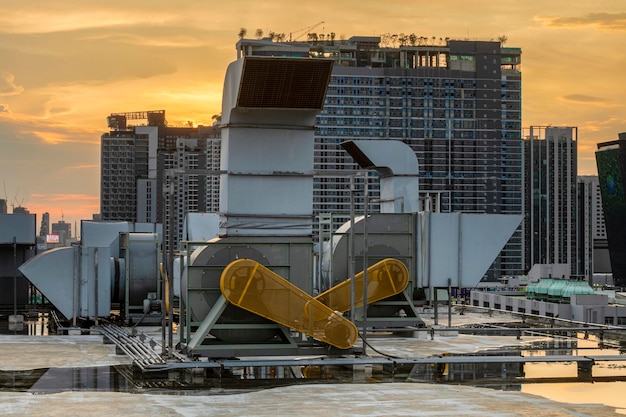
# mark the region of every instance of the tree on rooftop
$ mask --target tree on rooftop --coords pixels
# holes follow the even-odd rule
[[[392,34],[391,37],[392,47],[396,48],[396,43],[398,40],[398,35],[396,34]]]
[[[245,37],[247,33],[247,29],[243,27],[241,27],[238,34],[238,37],[241,39],[245,38]]]
[[[400,46],[404,46],[408,44],[408,41],[409,37],[403,33],[400,33],[398,36],[398,40],[400,44]]]

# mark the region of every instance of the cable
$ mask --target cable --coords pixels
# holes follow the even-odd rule
[[[396,356],[382,352],[372,346],[367,340],[363,338],[362,334],[358,331],[358,336],[363,340],[364,344],[375,352],[385,357],[392,359],[403,359],[400,357]]]

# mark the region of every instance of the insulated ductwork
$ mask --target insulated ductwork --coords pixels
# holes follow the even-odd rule
[[[392,140],[357,140],[342,142],[342,146],[363,169],[373,169],[377,171],[380,177],[381,213],[409,213],[418,211],[419,199],[418,162],[414,151],[404,142]]]
[[[157,298],[160,293],[159,278],[161,228],[152,224],[120,222],[100,222],[82,221],[81,226],[83,240],[80,245],[55,249],[43,252],[20,266],[19,270],[56,308],[67,319],[102,317],[111,315],[112,304],[118,304],[124,319],[140,318],[144,313],[144,299]]]
[[[303,236],[312,234],[314,126],[317,113],[322,109],[333,62],[328,60],[247,57],[231,63],[226,74],[223,100],[221,140],[222,146],[220,197],[220,236]]]

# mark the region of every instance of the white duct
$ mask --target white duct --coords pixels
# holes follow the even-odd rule
[[[417,158],[413,150],[404,142],[392,140],[355,140],[341,143],[342,147],[347,151],[362,168],[376,170],[380,176],[381,213],[410,213],[419,211],[419,195],[418,164]]]
[[[233,63],[228,67],[224,87],[221,139],[222,145],[220,191],[220,236],[309,236],[312,232],[314,127],[316,115],[322,110],[333,62],[328,60],[262,57],[246,57]]]

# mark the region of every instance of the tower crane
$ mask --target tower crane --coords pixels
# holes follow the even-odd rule
[[[306,33],[312,30],[325,23],[325,21],[321,21],[311,26],[300,29],[294,32],[290,32],[289,35],[289,39],[290,43],[292,40],[292,36],[294,35],[298,35],[293,38],[293,41],[297,41],[300,38]]]

